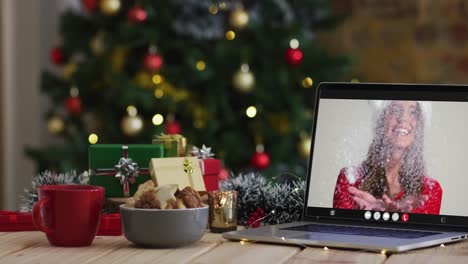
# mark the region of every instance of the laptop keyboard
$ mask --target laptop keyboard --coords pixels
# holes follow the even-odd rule
[[[297,226],[285,228],[280,228],[283,230],[288,230],[301,231],[323,233],[341,234],[348,235],[372,236],[375,237],[391,237],[396,238],[409,239],[420,238],[432,235],[441,234],[436,232],[422,231],[407,230],[399,229],[386,229],[382,228],[362,227],[352,226],[334,225],[312,224],[306,224],[308,225]]]

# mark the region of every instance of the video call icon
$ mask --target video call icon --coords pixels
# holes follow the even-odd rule
[[[379,220],[381,216],[380,212],[375,212],[374,214],[374,218],[375,220]]]
[[[403,222],[407,222],[409,219],[409,215],[405,213],[405,214],[402,215],[402,220]]]
[[[384,221],[385,220],[386,221],[390,219],[390,214],[388,212],[384,212],[382,217]]]
[[[370,211],[366,211],[364,215],[365,219],[369,220],[371,218],[372,214]]]

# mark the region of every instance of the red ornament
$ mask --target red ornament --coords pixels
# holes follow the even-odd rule
[[[145,21],[147,17],[147,13],[146,10],[139,6],[133,6],[128,12],[127,16],[128,18],[131,22],[140,23]]]
[[[303,56],[303,52],[299,49],[288,48],[285,55],[287,63],[293,66],[297,66],[298,65],[302,62]]]
[[[170,121],[166,123],[165,129],[165,133],[168,134],[181,134],[181,128],[179,123],[175,121]]]
[[[262,170],[267,169],[270,163],[270,157],[264,152],[257,152],[252,156],[251,161],[251,166],[257,169]]]
[[[98,2],[97,0],[82,0],[82,4],[88,12],[93,12],[97,10],[97,6]]]
[[[78,115],[82,113],[82,102],[80,97],[78,96],[69,96],[65,101],[65,108],[68,113],[72,115]]]
[[[251,216],[249,219],[246,223],[249,227],[250,228],[255,228],[259,227],[262,221],[259,219],[262,219],[265,215],[263,209],[259,207]]]
[[[53,63],[57,65],[59,65],[63,63],[64,61],[64,56],[61,48],[59,47],[55,47],[51,50],[50,54],[50,58]]]
[[[224,180],[228,179],[230,174],[228,170],[225,168],[221,168],[219,173],[218,176],[219,180]]]
[[[156,54],[148,53],[144,58],[144,62],[143,62],[146,69],[147,69],[150,71],[156,71],[160,69],[162,65],[163,61],[162,57],[160,55]]]

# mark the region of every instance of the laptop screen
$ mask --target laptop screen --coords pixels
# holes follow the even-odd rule
[[[455,86],[393,85],[361,84],[324,84],[319,88],[311,160],[307,201],[307,215],[355,218],[370,221],[424,223],[454,225],[467,225],[468,209],[468,176],[466,167],[468,163],[468,88]]]

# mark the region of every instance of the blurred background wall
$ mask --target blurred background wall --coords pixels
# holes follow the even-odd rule
[[[463,0],[416,0],[412,1],[398,0],[336,0],[335,4],[337,9],[342,13],[348,16],[344,23],[333,32],[323,38],[333,51],[350,54],[355,59],[354,73],[361,81],[382,82],[456,83],[466,83],[468,68],[468,24],[466,20],[468,13],[468,2]]]
[[[1,146],[3,146],[3,129],[0,129],[0,175],[3,171],[3,165],[2,167],[3,161],[3,149]],[[3,81],[2,83],[3,78],[2,71],[2,65],[0,65],[0,98],[4,98],[2,96],[2,90]],[[2,50],[2,29],[0,26],[0,61],[3,61],[3,58],[1,50]],[[2,4],[0,1],[0,21],[2,21]],[[3,195],[0,195],[0,206],[4,205],[3,204],[3,199],[4,199]],[[3,186],[3,177],[0,176],[0,182],[0,186]],[[3,102],[4,101],[0,100],[0,109],[3,109]],[[0,116],[0,124],[4,125],[3,124],[3,119],[1,114]],[[2,192],[0,192],[0,193],[4,193]]]
[[[48,141],[46,125],[43,121],[43,110],[48,103],[47,99],[41,96],[39,88],[41,69],[51,67],[48,57],[50,46],[56,41],[57,33],[57,21],[59,13],[66,5],[68,1],[52,0],[37,1],[33,0],[1,0],[1,63],[2,76],[0,104],[1,108],[1,154],[1,191],[2,209],[16,209],[18,202],[18,198],[25,187],[29,187],[31,178],[34,174],[35,169],[32,162],[24,156],[24,149],[26,145],[36,146]]]

